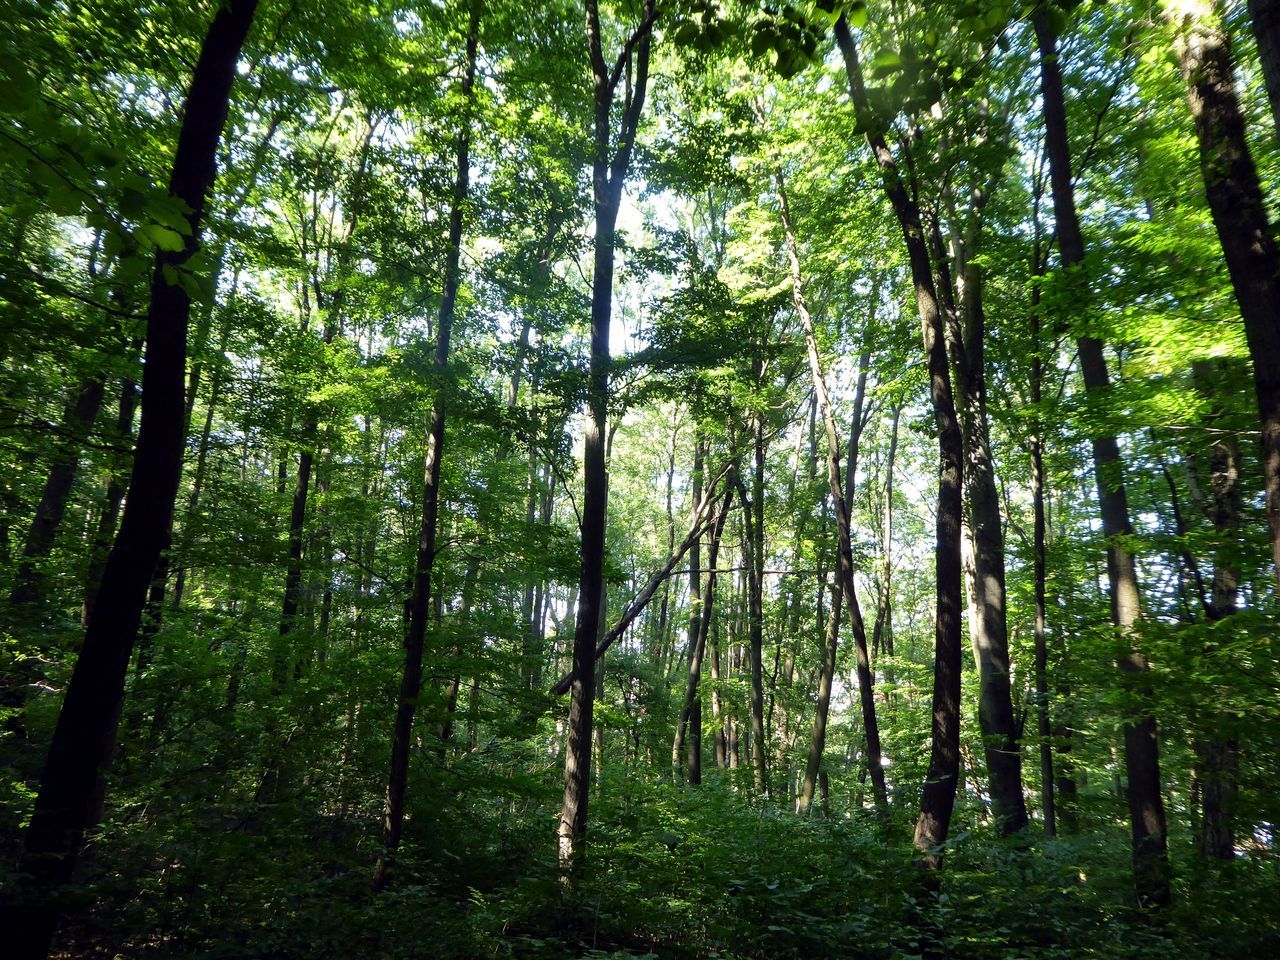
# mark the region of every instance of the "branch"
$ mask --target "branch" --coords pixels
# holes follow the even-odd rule
[[[603,656],[612,644],[620,638],[644,609],[683,557],[713,521],[713,514],[710,508],[714,501],[714,492],[732,464],[731,460],[720,471],[709,486],[708,491],[695,512],[694,520],[686,537],[670,556],[662,568],[651,577],[644,589],[628,606],[614,627],[597,646],[593,662]],[[562,696],[568,692],[574,679],[571,671],[562,677],[550,690],[553,695]]]
[[[626,42],[607,80],[607,89],[612,93],[620,80],[625,67],[626,62],[630,57],[637,43],[645,36],[650,33],[654,24],[660,15],[660,11],[651,6],[650,12]]]

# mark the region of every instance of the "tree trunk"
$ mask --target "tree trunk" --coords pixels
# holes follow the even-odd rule
[[[148,584],[170,525],[182,467],[185,356],[190,299],[183,285],[166,280],[166,272],[182,271],[198,249],[203,209],[216,174],[216,151],[227,117],[237,61],[254,15],[257,0],[229,0],[214,16],[194,70],[186,99],[169,188],[186,206],[188,231],[182,251],[157,253],[146,324],[146,361],[143,374],[140,428],[130,486],[131,493],[55,729],[18,870],[23,880],[12,892],[3,927],[11,932],[10,947],[16,960],[41,960],[46,956],[58,922],[67,907],[62,890],[71,879],[86,831],[94,825],[98,784],[113,754],[128,662],[141,619]]]
[[[882,653],[893,657],[891,585],[892,579],[893,495],[895,465],[902,408],[902,402],[894,404],[890,432],[890,441],[885,463],[884,506],[883,524],[881,534],[881,579],[872,644],[872,657],[879,657]],[[884,665],[885,687],[893,686],[893,673],[889,665]],[[882,693],[883,701],[888,704],[888,692]]]
[[[799,252],[784,182],[780,171],[774,171],[792,281],[793,304],[803,326],[811,375],[827,442],[827,479],[836,517],[839,559],[838,577],[854,635],[859,698],[867,747],[866,756],[877,812],[887,813],[887,793],[875,705],[874,686],[864,624],[856,592],[854,564],[852,551],[850,507],[841,477],[841,451],[835,418],[818,349],[814,324],[805,300]],[[820,690],[814,733],[816,761],[811,751],[810,764],[820,762],[830,695],[831,678],[825,678],[826,703]],[[862,423],[868,354],[864,352],[860,360],[858,385],[853,412],[854,428],[860,434]],[[860,436],[852,436],[849,449],[850,490],[856,470]],[[813,796],[813,781],[817,773],[816,764],[811,776],[806,774],[808,797],[804,802],[806,809]],[[835,648],[828,652],[833,674]],[[828,642],[838,642],[838,632]]]
[[[1197,765],[1202,794],[1199,848],[1202,857],[1217,859],[1235,859],[1234,811],[1238,790],[1239,744],[1235,737],[1222,734],[1220,727],[1239,722],[1239,717],[1220,710],[1213,713],[1211,721],[1217,729],[1212,730],[1208,739],[1197,742]],[[1221,429],[1212,440],[1209,470],[1211,498],[1209,513],[1220,540],[1214,560],[1211,614],[1215,621],[1234,615],[1238,608],[1240,573],[1233,556],[1233,548],[1238,539],[1242,499],[1240,483],[1240,456],[1235,436]],[[1200,392],[1212,403],[1219,393],[1214,384],[1215,367],[1221,371],[1221,364],[1201,362],[1194,365],[1193,374]]]
[[[686,746],[684,732],[688,728],[687,755],[688,783],[698,786],[701,782],[701,718],[699,692],[702,665],[709,637],[717,573],[718,553],[723,530],[732,501],[733,491],[731,486],[725,497],[711,533],[707,559],[708,569],[696,626],[696,633],[692,641],[687,680],[682,710],[677,725],[673,748],[673,766],[678,772],[680,756]],[[691,562],[691,571],[698,571],[698,564],[696,560]]]
[[[1280,138],[1280,3],[1275,0],[1248,0],[1247,7],[1252,21],[1262,73],[1273,118],[1275,133]]]
[[[1280,584],[1280,253],[1271,230],[1257,171],[1248,147],[1244,118],[1237,99],[1229,39],[1223,25],[1219,0],[1197,0],[1180,21],[1171,10],[1165,14],[1179,31],[1177,55],[1188,84],[1188,101],[1194,119],[1207,198],[1244,325],[1253,366],[1255,390],[1260,417],[1265,490],[1275,572]],[[1275,55],[1276,15],[1272,3],[1251,2],[1270,94]],[[1263,33],[1268,37],[1268,48],[1261,47]]]
[[[943,863],[940,848],[947,838],[958,785],[962,643],[961,616],[962,594],[960,542],[962,511],[961,489],[963,445],[952,392],[943,325],[919,208],[903,183],[897,163],[882,134],[872,132],[866,137],[882,173],[884,187],[897,217],[907,249],[928,364],[931,394],[939,440],[939,497],[936,515],[936,573],[935,656],[930,760],[913,840],[923,868],[935,872]],[[852,101],[859,116],[869,117],[869,106],[856,50],[844,18],[836,23],[836,34],[844,60]]]
[[[1169,902],[1170,895],[1165,817],[1161,792],[1156,721],[1148,711],[1125,723],[1124,734],[1136,895],[1140,907],[1159,907]],[[1034,19],[1040,55],[1043,105],[1058,245],[1064,271],[1079,267],[1084,258],[1084,246],[1075,205],[1062,78],[1056,39],[1047,16],[1042,11]],[[1114,436],[1094,437],[1092,444],[1104,537],[1107,541],[1107,567],[1113,622],[1123,637],[1130,641],[1141,615],[1135,560],[1123,543],[1132,534],[1118,443]],[[1078,340],[1078,354],[1086,391],[1095,395],[1107,392],[1110,382],[1101,340],[1083,335]],[[1131,646],[1119,662],[1122,686],[1132,692],[1143,683],[1148,664],[1141,652]]]
[[[1049,837],[1057,834],[1056,800],[1054,785],[1053,743],[1048,682],[1048,664],[1046,630],[1046,547],[1045,478],[1043,452],[1044,420],[1040,407],[1043,396],[1043,366],[1038,287],[1033,293],[1031,320],[1032,344],[1031,371],[1031,397],[1035,420],[1030,444],[1033,515],[1034,665],[1044,830]],[[1039,240],[1037,236],[1034,269],[1039,270]]]
[[[15,607],[36,604],[41,596],[42,577],[39,566],[51,552],[79,466],[83,446],[93,428],[105,394],[106,374],[97,374],[82,381],[68,398],[59,429],[61,438],[26,538],[10,596],[10,604]]]
[[[686,692],[681,713],[677,720],[672,752],[672,776],[674,782],[679,782],[684,758],[685,736],[700,674],[703,651],[699,649],[701,614],[700,580],[701,576],[701,537],[691,545],[688,575],[690,606],[687,640],[688,655]],[[695,439],[692,473],[692,511],[696,517],[702,496],[704,460],[704,441],[699,433]],[[674,528],[669,525],[669,540],[674,547]],[[668,517],[670,517],[670,485],[668,485]],[[664,603],[668,597],[664,586]],[[663,614],[664,631],[666,610]]]
[[[422,678],[422,666],[438,531],[439,487],[444,445],[446,410],[445,381],[461,271],[460,264],[465,209],[470,185],[471,104],[478,50],[480,2],[474,0],[471,7],[466,49],[466,68],[460,91],[466,106],[458,139],[445,268],[433,366],[438,384],[430,415],[424,471],[422,509],[412,590],[409,602],[409,623],[404,640],[405,656],[393,726],[390,767],[384,811],[383,851],[375,868],[373,883],[375,891],[385,887],[402,837],[413,724]]]
[[[754,459],[751,493],[749,497],[739,476],[737,481],[740,497],[743,503],[744,537],[743,550],[747,571],[747,628],[749,653],[751,754],[754,791],[763,797],[768,794],[768,780],[763,679],[763,569],[764,547],[763,511],[765,452],[762,420],[758,414],[752,424]]]
[[[563,802],[557,827],[558,859],[566,881],[583,854],[588,819],[594,691],[594,669],[602,594],[607,505],[606,451],[609,348],[616,222],[647,87],[652,22],[656,15],[654,0],[645,0],[644,21],[633,35],[620,62],[631,78],[615,149],[611,150],[616,85],[603,58],[602,35],[596,0],[585,0],[586,27],[594,91],[593,201],[595,222],[588,402],[589,409],[584,434],[581,568],[578,612],[575,628]]]
[[[122,378],[116,429],[114,438],[120,449],[114,457],[103,506],[90,555],[82,603],[82,625],[87,626],[100,585],[117,526],[126,491],[131,454],[129,450],[134,434],[134,422],[138,399],[138,387],[132,375]]]
[[[979,678],[979,715],[994,816],[999,833],[1006,836],[1021,830],[1028,820],[1023,791],[1019,734],[1012,701],[1008,639],[1004,535],[989,433],[986,399],[985,326],[980,265],[973,259],[976,252],[966,244],[958,275],[963,282],[961,302],[963,347],[953,365],[964,372],[958,378],[960,404],[965,424],[967,463],[964,473],[974,573],[973,596],[976,612],[972,637]],[[979,216],[985,198],[975,201],[975,217]]]
[[[813,729],[804,776],[796,805],[796,814],[804,816],[810,813],[819,777],[825,745],[831,694],[835,672],[839,632],[842,588],[837,580],[832,586],[831,608],[826,625],[822,665],[820,671]]]

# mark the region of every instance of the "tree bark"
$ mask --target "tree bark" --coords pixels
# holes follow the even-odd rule
[[[94,825],[98,784],[113,754],[128,663],[141,618],[148,584],[170,525],[182,467],[185,357],[191,299],[182,284],[170,282],[166,274],[183,270],[198,250],[203,211],[216,175],[216,149],[225,125],[237,62],[256,9],[256,0],[229,0],[214,16],[194,70],[187,95],[169,186],[170,193],[186,204],[188,233],[181,251],[157,253],[146,324],[146,359],[142,381],[141,420],[128,500],[55,730],[17,872],[21,878],[4,910],[12,956],[20,960],[41,960],[47,955],[56,926],[67,907],[63,891],[71,879],[86,831]]]
[[[1046,630],[1046,582],[1047,578],[1044,449],[1044,420],[1041,406],[1043,395],[1043,366],[1038,287],[1033,293],[1031,320],[1032,343],[1031,372],[1031,397],[1035,420],[1030,445],[1033,522],[1034,660],[1042,802],[1044,829],[1048,836],[1057,836],[1057,810],[1054,786],[1053,744],[1048,676],[1048,660]],[[1034,268],[1039,269],[1039,239],[1037,235]]]
[[[607,505],[606,434],[616,221],[647,89],[652,24],[657,15],[655,0],[645,0],[643,21],[627,45],[612,75],[604,60],[597,0],[585,0],[586,29],[594,92],[593,201],[595,224],[587,423],[584,433],[580,601],[575,629],[564,792],[557,830],[558,859],[566,881],[583,854],[588,819],[594,691],[594,669],[602,594]],[[625,69],[629,78],[616,149],[612,148],[614,94]]]
[[[747,591],[747,628],[749,660],[751,754],[754,791],[761,796],[767,796],[769,791],[763,676],[763,628],[764,490],[765,450],[762,419],[757,413],[752,422],[754,461],[750,496],[739,475],[736,482],[743,505],[744,535],[743,552],[746,563]]]
[[[1247,6],[1252,22],[1263,77],[1272,114],[1276,136],[1280,138],[1280,3],[1275,0],[1248,0]]]
[[[1219,0],[1195,0],[1180,19],[1166,7],[1166,15],[1178,30],[1177,53],[1188,87],[1188,102],[1194,119],[1207,198],[1243,321],[1252,364],[1261,427],[1265,493],[1276,577],[1280,584],[1280,253],[1271,230],[1256,167],[1249,151],[1244,119],[1236,93],[1229,38],[1222,23],[1222,9]],[[1276,32],[1274,4],[1255,2],[1249,6],[1264,18],[1255,17],[1255,29],[1273,42]],[[1270,94],[1271,79],[1263,60]]]
[[[1207,738],[1197,742],[1197,772],[1202,794],[1199,850],[1202,857],[1229,860],[1235,858],[1234,810],[1238,793],[1239,743],[1235,737],[1222,732],[1221,728],[1239,722],[1239,717],[1223,710],[1214,710],[1209,718],[1214,727]],[[1233,548],[1238,540],[1242,497],[1240,482],[1240,454],[1234,434],[1221,429],[1212,440],[1209,459],[1210,517],[1220,540],[1217,545],[1212,583],[1211,617],[1217,621],[1237,613],[1241,575],[1233,556]],[[1201,362],[1193,365],[1193,375],[1198,389],[1215,407],[1215,374],[1222,370],[1222,363]]]
[[[1128,720],[1123,727],[1136,895],[1140,907],[1161,907],[1169,902],[1170,894],[1165,816],[1161,791],[1156,721],[1144,705],[1137,716]],[[1107,568],[1113,622],[1130,646],[1119,662],[1122,688],[1137,694],[1148,668],[1144,655],[1130,644],[1141,614],[1135,561],[1125,542],[1132,534],[1118,443],[1113,435],[1094,436],[1092,445],[1103,530],[1107,543]],[[1047,16],[1041,11],[1034,19],[1040,55],[1043,106],[1058,246],[1064,271],[1079,267],[1084,258],[1084,245],[1076,210],[1062,78],[1056,39]],[[1077,343],[1082,376],[1087,393],[1104,394],[1111,386],[1101,339],[1081,335]]]
[[[986,399],[985,330],[981,267],[974,258],[976,242],[971,238],[958,244],[962,254],[956,273],[962,284],[960,303],[960,348],[952,366],[960,371],[957,382],[967,459],[964,476],[973,564],[973,596],[976,614],[972,639],[979,677],[979,715],[994,816],[998,832],[1006,837],[1022,829],[1028,820],[1023,791],[1019,734],[1012,703],[1008,638],[1004,535],[990,439]],[[975,199],[972,218],[979,219],[987,198],[984,192]],[[976,235],[979,228],[976,221],[972,232]]]
[[[871,130],[865,135],[881,171],[884,187],[903,233],[921,322],[939,445],[939,500],[936,515],[935,570],[936,574],[935,655],[930,759],[913,841],[925,871],[934,872],[942,866],[941,846],[947,838],[958,785],[962,643],[961,615],[962,597],[960,541],[961,534],[963,445],[953,397],[942,320],[918,204],[907,191],[895,159],[882,134]],[[836,35],[844,60],[852,102],[859,117],[870,118],[869,104],[854,43],[843,16],[836,24]]]
[[[701,548],[701,537],[691,544],[688,578],[690,605],[687,639],[687,675],[686,694],[673,739],[672,760],[673,781],[679,783],[684,759],[685,735],[700,673],[703,652],[699,649],[701,613]],[[702,437],[699,433],[695,439],[692,473],[692,512],[696,515],[702,495],[704,460],[704,445]],[[674,544],[674,526],[669,524],[669,541]],[[670,486],[668,486],[668,516],[670,519]],[[664,602],[668,599],[664,586]],[[665,631],[665,609],[663,615]]]
[[[414,716],[421,687],[427,619],[431,604],[432,573],[437,550],[440,475],[443,456],[447,403],[445,377],[448,368],[450,345],[460,279],[461,248],[470,178],[471,112],[479,38],[480,0],[472,0],[466,46],[466,65],[460,93],[466,104],[457,143],[456,163],[448,235],[448,245],[433,364],[437,387],[430,414],[424,470],[422,508],[412,589],[409,601],[409,621],[404,640],[404,662],[393,725],[390,766],[384,810],[383,851],[374,870],[373,885],[375,891],[385,888],[402,838]]]
[[[100,585],[116,530],[126,490],[131,454],[124,451],[130,446],[134,433],[134,422],[138,399],[138,387],[133,375],[122,378],[115,435],[114,439],[121,449],[115,455],[93,544],[91,549],[82,602],[82,625],[87,626]]]

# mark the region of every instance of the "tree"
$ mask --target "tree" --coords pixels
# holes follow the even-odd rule
[[[586,0],[587,39],[594,91],[594,142],[592,198],[595,219],[594,270],[592,282],[589,411],[583,452],[582,561],[577,617],[574,631],[571,697],[565,765],[564,798],[557,829],[558,855],[562,868],[570,869],[581,854],[588,821],[595,655],[603,582],[607,478],[605,466],[609,369],[609,334],[612,309],[615,235],[617,218],[647,91],[652,30],[659,13],[652,0],[646,0],[642,21],[629,36],[612,68],[605,62],[601,20],[597,0]],[[625,81],[618,132],[613,131],[613,113],[619,84]]]
[[[1156,720],[1148,711],[1139,706],[1140,714],[1124,725],[1124,745],[1136,890],[1139,905],[1156,908],[1167,904],[1170,897],[1165,816],[1161,789]],[[1124,538],[1133,536],[1119,447],[1114,434],[1093,436],[1092,447],[1104,537],[1107,541],[1107,573],[1113,623],[1130,648],[1118,660],[1123,684],[1131,690],[1141,683],[1148,669],[1146,658],[1133,644],[1141,613],[1136,564]],[[1035,27],[1040,58],[1046,149],[1049,162],[1058,249],[1064,270],[1075,270],[1076,289],[1085,294],[1083,273],[1084,243],[1076,212],[1060,61],[1054,24],[1044,10],[1036,14]],[[1111,382],[1101,339],[1083,334],[1077,340],[1081,372],[1087,392],[1105,393]]]
[[[216,149],[225,124],[236,64],[253,19],[257,0],[234,0],[215,14],[191,77],[169,184],[170,194],[185,206],[185,237],[157,251],[146,329],[146,358],[142,382],[141,421],[130,486],[132,492],[104,571],[101,592],[90,618],[45,766],[19,869],[24,881],[6,908],[10,929],[22,932],[16,947],[19,957],[45,957],[65,906],[58,900],[76,865],[84,835],[97,821],[102,777],[114,751],[127,666],[142,615],[146,590],[171,519],[182,465],[184,368],[191,298],[184,272],[199,248],[201,219],[216,173]]]

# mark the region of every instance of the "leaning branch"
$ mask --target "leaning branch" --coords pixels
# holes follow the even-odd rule
[[[715,493],[720,482],[730,469],[731,463],[724,466],[709,485],[708,491],[697,508],[688,534],[669,557],[663,567],[652,576],[641,593],[632,600],[615,626],[598,644],[593,661],[599,660],[613,643],[620,638],[644,609],[691,547],[714,521],[714,514],[711,508],[715,500]],[[569,692],[574,675],[570,672],[563,676],[551,690],[552,695],[562,696]]]

